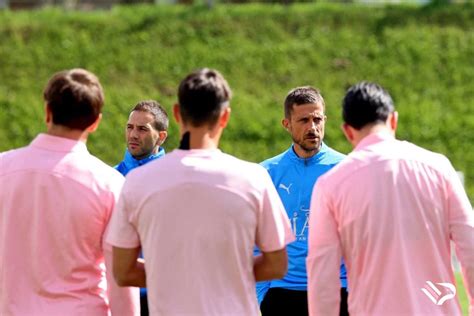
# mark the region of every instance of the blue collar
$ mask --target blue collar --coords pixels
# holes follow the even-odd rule
[[[318,153],[311,157],[307,158],[302,158],[298,156],[294,150],[294,144],[287,150],[287,154],[290,158],[291,159],[295,161],[303,164],[306,165],[317,163],[322,160],[322,159],[328,151],[329,147],[323,142],[320,149]]]
[[[142,159],[138,160],[133,157],[128,150],[126,150],[123,162],[128,170],[144,165],[151,161],[161,157],[165,155],[165,151],[164,148],[160,147],[158,152],[147,157]]]

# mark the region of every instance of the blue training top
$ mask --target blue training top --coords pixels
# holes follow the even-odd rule
[[[128,150],[126,150],[123,161],[122,161],[117,165],[113,167],[118,171],[124,176],[125,176],[133,169],[148,163],[165,155],[165,150],[161,146],[156,154],[152,154],[144,159],[138,160],[133,157]],[[146,288],[140,288],[140,296],[146,296]],[[141,258],[143,256],[140,254]]]
[[[269,173],[287,212],[296,240],[287,246],[288,260],[288,272],[282,279],[262,282],[257,282],[257,294],[259,305],[263,299],[268,289],[276,287],[292,290],[307,290],[306,260],[308,249],[308,225],[310,204],[313,187],[319,177],[328,171],[342,160],[346,156],[330,148],[323,143],[319,152],[311,158],[301,158],[296,155],[292,146],[286,151],[279,155],[264,161],[261,164]],[[341,282],[341,287],[347,288],[346,271],[343,261],[341,264],[340,276]]]

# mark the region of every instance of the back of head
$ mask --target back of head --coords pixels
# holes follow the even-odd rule
[[[178,100],[180,107],[180,113],[184,122],[188,123],[195,127],[199,127],[205,125],[215,125],[223,108],[228,107],[232,94],[229,85],[222,75],[218,71],[213,69],[204,68],[195,71],[190,74],[180,83],[178,91]]]
[[[285,118],[290,118],[293,108],[293,106],[308,104],[321,104],[325,109],[325,103],[323,98],[319,90],[310,86],[303,86],[292,89],[287,95],[284,104]]]
[[[44,99],[52,114],[52,122],[56,125],[61,125],[71,129],[84,130],[96,121],[101,112],[102,107],[104,103],[104,96],[102,87],[97,77],[92,73],[83,69],[72,69],[56,73],[49,81],[43,93]]]
[[[153,124],[154,128],[158,131],[168,131],[169,121],[168,115],[166,111],[157,101],[153,100],[144,100],[136,104],[132,111],[138,111],[150,113],[154,116],[154,120]]]
[[[349,88],[343,101],[343,119],[346,124],[358,130],[362,129],[365,126],[371,124],[385,123],[390,113],[394,112],[395,108],[391,97],[387,91],[377,84],[369,82],[360,82]]]

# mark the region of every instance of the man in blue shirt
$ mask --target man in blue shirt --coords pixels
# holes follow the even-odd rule
[[[285,117],[282,121],[282,125],[291,135],[293,143],[289,149],[282,153],[261,163],[268,171],[284,205],[297,240],[287,246],[288,258],[288,273],[282,279],[265,282],[257,283],[257,294],[263,316],[272,315],[308,315],[306,259],[307,255],[308,224],[310,203],[313,187],[318,177],[328,171],[343,159],[344,155],[328,147],[323,141],[326,118],[324,100],[319,91],[312,87],[307,86],[293,89],[288,94],[284,103]],[[347,287],[345,266],[341,263],[341,298],[340,315],[348,315],[347,304]]]
[[[163,156],[165,152],[164,148],[160,147],[166,139],[169,122],[168,116],[165,110],[157,101],[151,100],[140,101],[131,111],[126,127],[126,133],[127,149],[123,161],[114,167],[124,176],[130,171],[135,168],[145,164]],[[141,315],[148,316],[148,308],[146,292],[146,287],[140,290]]]
[[[123,161],[114,167],[124,176],[130,171],[135,168],[145,164],[164,155],[165,151],[161,146],[164,142],[167,136],[167,131],[169,123],[168,115],[164,109],[157,101],[151,100],[140,101],[131,111],[127,124],[125,133],[127,144],[127,149]]]

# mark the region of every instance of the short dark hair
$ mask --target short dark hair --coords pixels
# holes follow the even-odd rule
[[[315,104],[321,104],[325,109],[325,103],[323,98],[319,90],[313,87],[309,86],[298,87],[293,89],[289,91],[285,99],[284,104],[284,112],[286,118],[290,118],[294,105]]]
[[[180,113],[184,122],[188,122],[195,127],[199,127],[205,124],[215,125],[223,108],[229,105],[232,94],[230,87],[224,77],[216,70],[207,68],[203,68],[195,71],[188,75],[180,83],[178,91],[178,100],[180,107]]]
[[[145,100],[138,102],[132,110],[132,111],[140,111],[149,113],[153,115],[154,117],[153,127],[158,131],[167,131],[169,124],[169,119],[166,111],[157,101],[153,100]]]
[[[342,114],[344,122],[354,128],[359,130],[368,124],[375,123],[382,123],[386,121],[390,113],[395,112],[394,104],[392,99],[388,92],[379,85],[375,83],[367,82],[363,81],[354,85],[347,90],[342,106],[343,108]]]
[[[104,102],[104,96],[103,89],[97,77],[92,73],[83,69],[72,69],[62,71],[54,74],[47,84],[43,94],[44,99],[52,114],[52,120],[54,124],[65,126],[71,129],[84,130],[95,122],[101,112]]]

